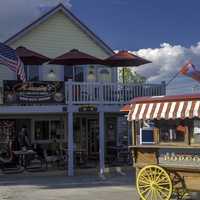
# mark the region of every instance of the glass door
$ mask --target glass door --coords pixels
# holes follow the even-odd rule
[[[89,119],[87,120],[88,136],[88,153],[89,157],[93,158],[97,158],[99,153],[99,126],[98,119]]]

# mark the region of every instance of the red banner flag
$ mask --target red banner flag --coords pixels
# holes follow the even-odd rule
[[[196,69],[195,64],[194,66],[190,60],[188,63],[181,67],[180,72],[179,70],[180,74],[190,77],[195,80],[199,82],[200,84],[200,71]]]

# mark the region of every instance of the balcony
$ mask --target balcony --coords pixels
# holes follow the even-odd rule
[[[79,83],[81,82],[77,82],[67,81],[69,82],[65,82],[65,90],[66,104],[92,104],[124,104],[136,97],[143,96],[156,96],[165,95],[166,91],[165,90],[165,85],[164,83],[160,84],[132,84],[110,83],[95,83],[85,82]]]
[[[89,82],[72,82],[71,80],[67,82],[47,82],[43,81],[37,82],[32,82],[22,83],[18,81],[4,81],[0,90],[0,104],[10,106],[23,106],[58,105],[70,104],[71,105],[93,104],[110,105],[115,104],[122,105],[126,103],[132,99],[136,97],[143,96],[156,96],[165,95],[165,84],[131,84],[111,83]]]

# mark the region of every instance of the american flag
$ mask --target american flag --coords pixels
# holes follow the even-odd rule
[[[16,51],[6,45],[2,43],[0,43],[0,64],[7,66],[8,68],[16,73],[20,80],[24,81],[22,82],[26,81],[26,77],[24,69],[24,67],[23,63],[19,57],[17,56]]]

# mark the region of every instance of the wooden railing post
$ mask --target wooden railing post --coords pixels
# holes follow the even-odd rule
[[[70,78],[67,83],[68,87],[68,103],[69,105],[72,104],[73,100],[73,96],[72,85],[72,81]]]
[[[99,98],[100,104],[104,104],[103,103],[105,99],[104,98],[104,88],[102,83],[100,83],[99,90]]]

